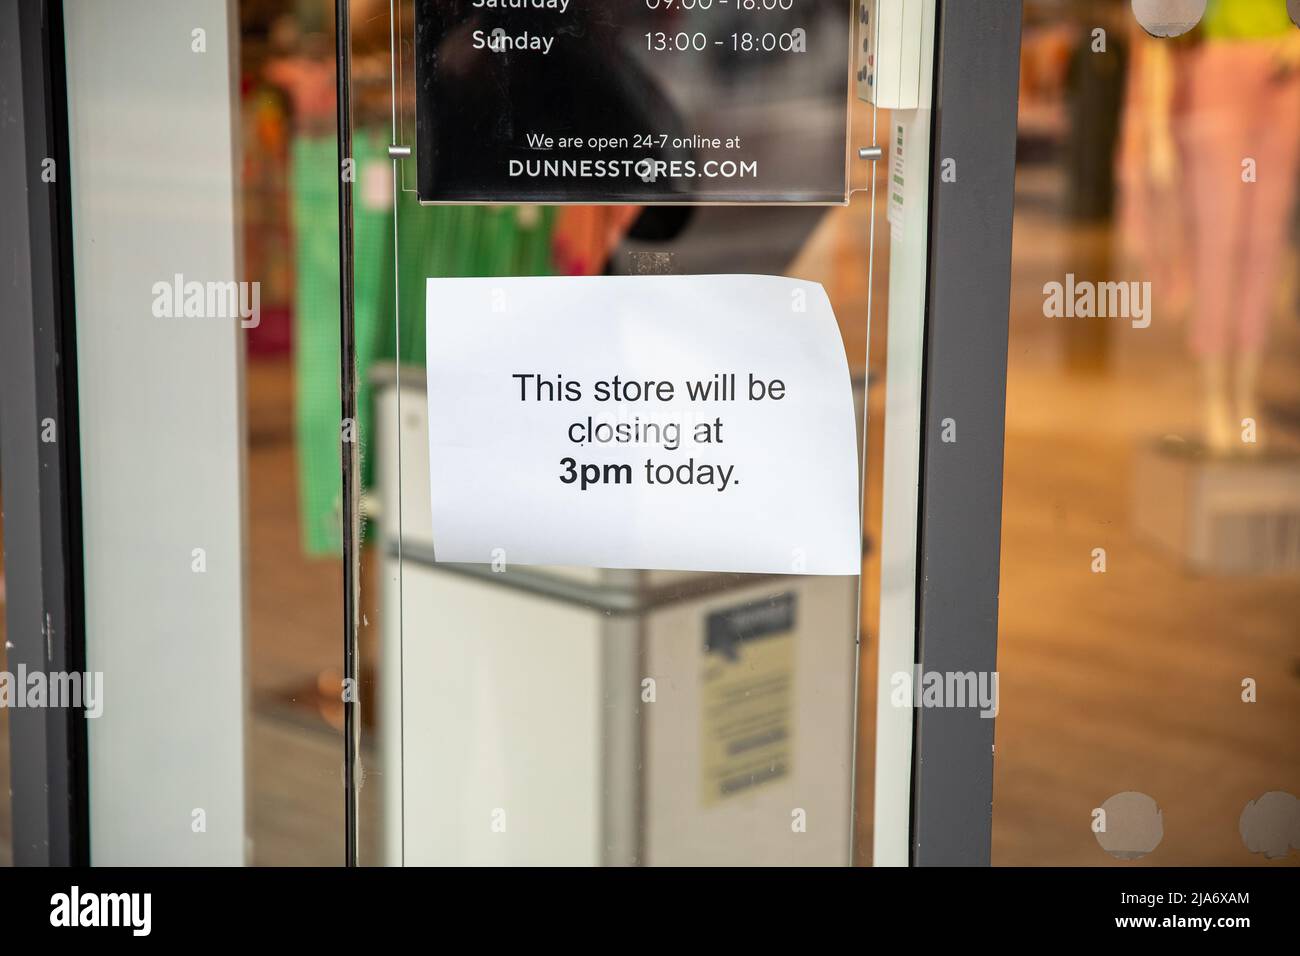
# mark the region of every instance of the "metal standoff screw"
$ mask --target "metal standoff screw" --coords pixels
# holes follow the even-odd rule
[[[403,145],[390,145],[388,148],[388,154],[391,159],[409,158],[412,152],[411,147]]]
[[[863,160],[880,160],[883,156],[883,147],[879,146],[871,146],[869,147],[863,147],[858,150],[859,158]]]

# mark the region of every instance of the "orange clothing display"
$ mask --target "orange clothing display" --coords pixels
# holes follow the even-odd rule
[[[560,208],[552,240],[554,266],[557,274],[573,276],[602,274],[610,256],[642,210],[640,206],[572,206]]]

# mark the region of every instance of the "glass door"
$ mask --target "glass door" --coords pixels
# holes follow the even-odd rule
[[[883,345],[868,334],[884,256],[874,256],[886,213],[873,188],[885,165],[859,155],[877,130],[869,7],[838,0],[534,4],[529,10],[421,1],[392,3],[385,49],[354,14],[354,75],[376,80],[355,98],[358,193],[377,207],[357,210],[357,282],[386,290],[372,314],[358,315],[363,461],[372,509],[366,524],[362,682],[378,702],[363,737],[362,860],[378,864],[842,864],[869,859],[874,679],[869,630],[877,597],[881,423],[863,427],[882,403]],[[390,116],[369,112],[365,92],[389,93]],[[876,495],[863,523],[863,474]]]

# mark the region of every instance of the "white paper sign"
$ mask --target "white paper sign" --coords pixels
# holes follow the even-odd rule
[[[825,292],[819,284],[777,277],[733,276],[429,279],[427,288],[428,406],[434,548],[437,560],[458,563],[556,564],[614,568],[857,575],[861,563],[857,447],[853,396],[841,336]]]

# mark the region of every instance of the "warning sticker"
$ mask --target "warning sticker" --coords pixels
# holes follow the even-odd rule
[[[702,802],[705,807],[791,774],[792,704],[794,649],[795,595],[788,593],[711,614],[707,620],[702,679]]]

